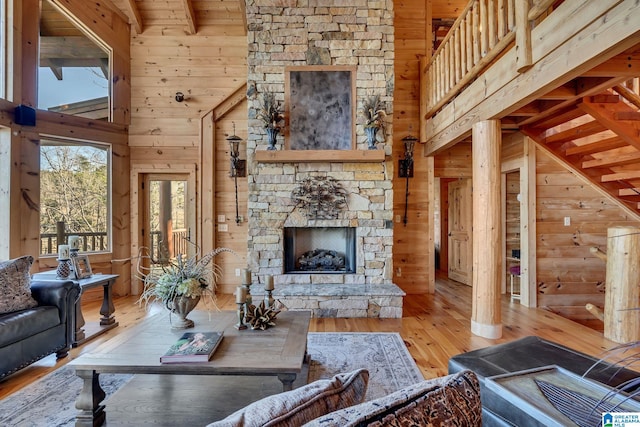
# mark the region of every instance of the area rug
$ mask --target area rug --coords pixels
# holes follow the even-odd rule
[[[309,370],[309,382],[360,368],[368,368],[370,375],[366,400],[378,398],[401,388],[423,380],[423,376],[408,351],[398,333],[308,333],[308,352],[311,358]],[[74,426],[75,400],[81,388],[81,382],[71,367],[65,366],[6,398],[0,404],[0,425],[31,426]],[[144,375],[102,374],[100,378],[101,384],[107,395],[107,426],[128,425],[125,420],[134,412],[144,418],[144,413],[153,409],[147,404],[138,404],[129,397],[119,397],[118,389],[130,382],[140,394],[154,401],[153,393],[160,393],[177,377]],[[245,382],[258,389],[249,396],[255,400],[278,391],[279,383],[271,377],[215,377],[216,381],[227,381],[235,392],[242,391]],[[195,387],[206,386],[196,381],[206,381],[210,384],[210,377],[198,377],[188,383]],[[225,405],[225,410],[215,415],[222,417],[236,409],[231,405]],[[232,393],[224,392],[225,397],[238,404],[239,400]],[[199,409],[194,401],[189,410],[194,411]],[[209,393],[211,400],[220,399]],[[167,426],[172,423],[167,419]]]

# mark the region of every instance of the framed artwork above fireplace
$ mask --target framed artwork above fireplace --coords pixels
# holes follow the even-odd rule
[[[355,146],[355,128],[356,86],[355,82],[356,68],[349,66],[291,66],[285,68],[285,148],[291,150],[352,150]]]

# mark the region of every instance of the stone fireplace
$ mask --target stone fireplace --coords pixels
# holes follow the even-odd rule
[[[273,276],[276,287],[274,294],[289,309],[311,309],[314,316],[359,317],[401,317],[403,292],[392,282],[393,208],[392,178],[394,171],[391,159],[393,97],[393,1],[374,2],[354,0],[337,3],[333,0],[312,0],[301,2],[270,0],[247,0],[248,46],[248,97],[249,103],[247,148],[249,195],[248,208],[248,263],[253,275],[253,293],[258,295],[267,275]],[[316,150],[313,155],[292,160],[256,161],[256,152],[268,149],[266,131],[258,117],[262,92],[271,91],[283,104],[285,100],[285,67],[310,65],[354,67],[356,111],[360,110],[363,100],[373,95],[379,95],[389,119],[385,142],[376,147],[386,152],[387,159],[373,161],[353,160]],[[314,218],[300,206],[293,194],[300,183],[310,179],[330,179],[339,184],[345,195],[345,206],[330,218]],[[298,258],[301,254],[315,249],[332,250],[343,254],[347,260],[343,271],[300,270]],[[358,153],[368,148],[362,118],[354,117],[356,139],[352,151]],[[296,260],[287,259],[293,239]],[[283,135],[276,142],[278,150],[283,150]],[[331,240],[325,244],[321,239],[328,236]],[[300,229],[306,230],[304,235],[296,235]],[[335,239],[341,235],[339,244]]]

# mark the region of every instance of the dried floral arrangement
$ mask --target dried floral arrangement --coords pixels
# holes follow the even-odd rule
[[[211,261],[222,252],[230,252],[236,254],[233,250],[221,247],[207,253],[200,257],[196,256],[188,258],[181,254],[177,255],[175,260],[158,267],[145,267],[141,261],[148,259],[152,261],[147,248],[141,248],[139,253],[137,270],[138,276],[143,282],[143,290],[137,303],[145,305],[154,300],[160,301],[169,309],[174,298],[181,296],[192,298],[204,297],[214,304],[216,297],[215,293],[217,281],[221,275],[221,270],[219,266]]]
[[[282,108],[279,102],[277,101],[273,92],[267,90],[263,94],[261,107],[258,113],[258,118],[264,123],[264,127],[270,129],[280,130],[280,124],[284,119],[284,115],[281,109]]]
[[[385,121],[386,115],[384,104],[380,99],[380,95],[376,94],[363,102],[362,111],[363,115],[365,118],[365,123],[364,127],[367,128],[381,129],[383,136],[386,135],[386,125]]]
[[[278,307],[267,306],[263,300],[258,306],[251,304],[247,307],[245,315],[245,321],[250,325],[253,330],[257,329],[264,330],[271,326],[276,326],[275,320],[277,316],[282,310]]]
[[[309,219],[334,219],[338,217],[338,213],[347,205],[347,192],[338,181],[331,177],[327,177],[316,176],[306,178],[293,190],[292,195],[293,199],[297,202],[297,206],[305,210]]]

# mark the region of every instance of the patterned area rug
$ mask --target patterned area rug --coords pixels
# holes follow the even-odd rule
[[[309,382],[323,378],[329,378],[338,373],[351,371],[362,367],[368,369],[370,374],[367,396],[367,400],[378,398],[405,386],[421,381],[423,377],[398,333],[308,333],[308,352],[311,357],[311,364],[309,370]],[[17,392],[0,402],[0,426],[74,426],[75,400],[81,388],[81,382],[71,367],[62,367],[29,386]],[[100,378],[101,384],[114,406],[118,400],[117,390],[132,379],[132,375],[112,374],[102,374]],[[126,422],[117,422],[118,414],[107,400],[107,425],[127,425]],[[262,389],[252,395],[257,398],[274,393],[274,384],[257,384]],[[225,412],[231,413],[235,408],[227,407]],[[238,385],[238,379],[233,376],[234,386]]]

